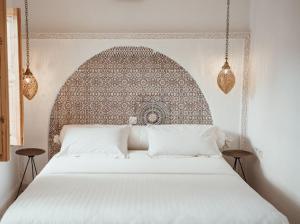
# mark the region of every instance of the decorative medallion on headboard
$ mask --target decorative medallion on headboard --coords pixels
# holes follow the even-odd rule
[[[54,142],[54,136],[59,134],[62,127],[66,124],[127,124],[130,116],[136,116],[140,125],[148,123],[159,124],[212,124],[212,119],[209,107],[199,87],[189,73],[181,66],[173,60],[166,56],[149,48],[143,47],[114,47],[98,54],[90,59],[80,66],[76,72],[68,79],[61,89],[53,106],[50,119],[49,138],[49,158],[59,151],[60,145]]]

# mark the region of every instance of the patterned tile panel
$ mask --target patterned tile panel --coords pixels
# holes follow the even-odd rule
[[[195,81],[187,71],[172,59],[158,52],[146,47],[125,47],[115,47],[102,52],[96,55],[81,65],[78,69],[66,82],[61,89],[53,106],[50,118],[49,137],[49,158],[59,151],[60,145],[53,141],[55,135],[59,135],[61,128],[66,124],[127,124],[130,116],[137,116],[139,125],[144,125],[148,123],[159,124],[212,124],[212,119],[209,107],[204,96]]]

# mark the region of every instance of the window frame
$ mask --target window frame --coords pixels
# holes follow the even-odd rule
[[[0,140],[0,161],[8,161],[10,156],[9,149],[10,149],[9,134],[9,118],[8,85],[8,75],[7,52],[7,34],[6,11],[6,0],[0,0],[0,58],[0,64],[1,62],[0,69],[0,135],[1,133]]]
[[[11,123],[13,119],[14,118],[10,117],[10,131],[11,131],[10,135],[13,133],[15,134],[15,141],[10,137],[10,145],[14,145],[18,146],[23,145],[24,141],[24,106],[23,99],[24,101],[23,93],[22,78],[23,74],[22,53],[22,44],[21,23],[21,12],[20,8],[8,8],[6,12],[6,18],[10,16],[14,17],[16,21],[18,38],[18,47],[17,45],[18,51],[18,70],[19,84],[17,88],[19,89],[19,109],[18,107],[19,111],[19,118],[14,121],[19,123],[17,124],[18,128],[17,128],[14,133],[11,129],[13,127]],[[9,68],[8,71],[8,80],[10,80]],[[8,91],[10,91],[10,82],[9,84]],[[9,58],[8,61],[9,63]]]

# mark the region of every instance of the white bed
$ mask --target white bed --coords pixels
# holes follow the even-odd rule
[[[83,223],[112,224],[122,223],[139,224],[172,224],[227,223],[287,224],[287,218],[279,212],[246,184],[232,169],[223,158],[196,157],[186,158],[181,157],[175,158],[156,158],[152,159],[143,151],[132,151],[127,159],[116,159],[91,156],[66,156],[61,153],[53,157],[44,169],[7,211],[0,224],[56,224],[60,223],[69,224]]]

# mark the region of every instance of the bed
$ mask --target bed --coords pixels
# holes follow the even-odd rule
[[[278,211],[252,189],[237,175],[223,158],[219,150],[224,145],[225,139],[224,135],[211,126],[213,122],[208,103],[196,82],[186,70],[172,59],[152,49],[143,47],[115,47],[96,55],[83,64],[63,85],[52,108],[49,127],[49,162],[37,177],[10,207],[4,215],[1,224],[72,224],[80,223],[91,224],[220,224],[243,224],[247,223],[268,224],[288,224],[286,217]],[[127,136],[118,126],[126,124],[133,117],[137,125],[131,126]],[[117,157],[110,156],[113,151]]]
[[[235,223],[284,224],[288,223],[286,217],[280,213],[246,184],[232,169],[222,157],[214,158],[205,157],[183,158],[150,158],[145,151],[131,151],[127,159],[111,159],[92,156],[68,156],[57,154],[53,158],[28,188],[20,196],[4,215],[1,224],[9,224],[20,223],[24,224],[83,223],[149,223],[153,224],[160,223],[180,224],[185,223],[189,224],[196,223]]]

